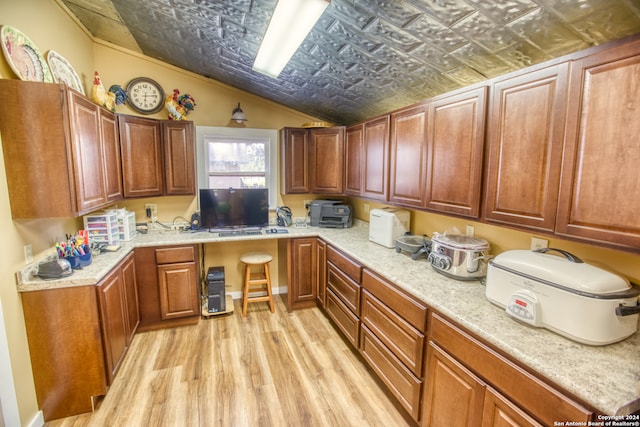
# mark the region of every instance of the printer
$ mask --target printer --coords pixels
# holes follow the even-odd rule
[[[338,200],[314,200],[310,202],[310,225],[328,228],[350,228],[352,225],[352,220],[351,207]]]

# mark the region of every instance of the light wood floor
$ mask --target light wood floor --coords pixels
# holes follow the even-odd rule
[[[88,426],[339,426],[404,426],[408,424],[361,360],[340,337],[323,313],[317,308],[287,312],[280,298],[276,297],[276,313],[271,315],[266,304],[250,304],[247,318],[242,318],[237,299],[234,314],[201,320],[197,325],[137,334],[116,378],[107,395],[94,413],[48,422],[47,427]]]

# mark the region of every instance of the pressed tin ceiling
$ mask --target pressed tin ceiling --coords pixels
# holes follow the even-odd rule
[[[640,32],[640,0],[401,0],[379,1],[333,0],[305,41],[278,78],[273,79],[252,70],[253,62],[277,0],[62,0],[94,36],[179,67],[247,91],[319,118],[339,124],[350,124],[455,89],[550,59]]]

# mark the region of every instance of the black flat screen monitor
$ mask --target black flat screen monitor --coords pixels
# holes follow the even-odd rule
[[[263,227],[268,225],[269,221],[268,216],[268,189],[264,188],[238,189],[228,188],[230,189],[200,189],[200,211],[202,227],[209,230],[223,228]]]

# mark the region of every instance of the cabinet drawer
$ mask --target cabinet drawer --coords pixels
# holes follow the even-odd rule
[[[336,296],[340,298],[347,307],[355,314],[359,316],[360,312],[360,306],[361,286],[348,277],[332,263],[328,263],[327,274],[327,287],[333,290]]]
[[[419,420],[420,412],[420,402],[422,381],[413,375],[384,345],[365,325],[362,325],[360,333],[360,351],[364,358],[379,377],[387,386],[400,403],[417,422]]]
[[[430,320],[430,340],[437,342],[458,360],[471,370],[477,373],[518,406],[532,414],[545,425],[553,425],[554,421],[563,420],[587,421],[591,419],[592,412],[525,370],[438,314],[432,313]]]
[[[358,347],[359,333],[359,329],[360,323],[358,317],[354,315],[340,299],[334,294],[332,290],[327,289],[326,302],[326,310],[329,316],[352,344],[357,348]]]
[[[362,286],[393,311],[419,331],[424,332],[426,328],[427,320],[427,306],[420,301],[404,292],[391,283],[369,270],[365,268],[362,273]]]
[[[336,267],[344,272],[348,276],[359,284],[361,280],[362,266],[358,263],[334,248],[330,246],[327,246],[327,261],[333,263]]]
[[[187,246],[185,247],[172,247],[155,249],[156,262],[158,265],[165,264],[187,262],[195,261],[195,246]]]
[[[366,325],[387,348],[418,377],[422,377],[422,370],[425,338],[422,332],[420,332],[396,313],[367,291],[362,292],[362,303],[361,320],[363,325]]]

